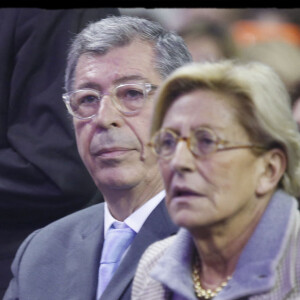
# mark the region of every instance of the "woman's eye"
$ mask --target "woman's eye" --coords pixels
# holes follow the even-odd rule
[[[197,148],[200,153],[205,154],[213,151],[216,144],[216,140],[214,136],[209,132],[204,131],[206,130],[202,130],[195,133],[195,139],[197,144]]]
[[[198,143],[205,145],[210,145],[215,143],[215,142],[212,138],[208,137],[200,137],[202,138],[198,139]]]
[[[168,137],[169,138],[165,138],[161,140],[161,147],[164,148],[172,148],[174,146],[175,142],[174,138]]]

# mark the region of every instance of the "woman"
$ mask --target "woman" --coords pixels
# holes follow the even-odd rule
[[[216,63],[192,64],[178,70],[164,83],[159,91],[153,123],[151,146],[157,155],[167,194],[166,205],[174,223],[181,227],[177,235],[155,243],[146,251],[139,264],[132,290],[132,299],[204,299],[225,300],[300,299],[300,219],[295,196],[299,196],[300,176],[300,142],[296,124],[293,120],[287,91],[277,75],[268,67],[259,63],[240,64],[232,61],[225,61]]]

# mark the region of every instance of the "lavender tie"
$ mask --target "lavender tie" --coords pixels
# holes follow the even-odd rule
[[[99,281],[97,298],[99,299],[109,282],[120,263],[122,256],[131,243],[136,233],[124,223],[121,224],[116,222],[115,221],[109,230],[105,239],[104,245],[101,258],[99,272]]]

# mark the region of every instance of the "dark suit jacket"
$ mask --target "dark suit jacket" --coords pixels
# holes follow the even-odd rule
[[[56,220],[96,202],[93,197],[98,190],[78,155],[72,123],[62,99],[67,52],[74,35],[80,31],[90,22],[97,21],[109,15],[120,15],[117,8],[44,9],[26,7],[28,8],[0,8],[0,15],[0,177],[0,298],[1,300],[12,276],[10,266],[20,244],[30,233]],[[103,201],[102,197],[98,197],[97,202]]]
[[[12,266],[14,277],[5,295],[4,300],[67,300],[95,300],[98,281],[98,270],[104,238],[104,206],[102,202],[55,222],[40,230],[36,231],[26,239],[18,251]],[[130,248],[101,298],[107,300],[130,299],[132,282],[138,262],[143,252],[153,242],[171,235],[177,232],[177,228],[170,219],[163,200],[150,215],[135,238]]]

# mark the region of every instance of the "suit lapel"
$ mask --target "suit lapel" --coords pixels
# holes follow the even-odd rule
[[[103,205],[102,204],[95,206],[95,214],[98,216],[89,216],[88,221],[86,218],[82,223],[78,239],[70,251],[68,263],[68,287],[66,290],[70,291],[65,295],[65,299],[70,299],[70,293],[75,296],[71,299],[81,300],[83,299],[88,300],[92,300],[96,299],[96,293],[98,281],[98,269],[104,238],[104,212]]]
[[[147,219],[139,232],[135,238],[130,248],[103,294],[101,298],[103,300],[114,300],[121,299],[125,293],[127,296],[123,298],[130,299],[131,284],[140,258],[147,247],[154,242],[176,233],[178,229],[172,222],[165,206],[165,201],[163,200],[154,210]]]

